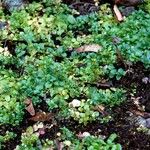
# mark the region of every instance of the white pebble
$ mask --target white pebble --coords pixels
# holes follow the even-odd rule
[[[83,132],[83,135],[82,133],[83,137],[87,137],[91,135],[90,134],[89,132]]]
[[[69,105],[73,107],[78,107],[82,104],[81,103],[79,100],[75,99],[74,99]]]

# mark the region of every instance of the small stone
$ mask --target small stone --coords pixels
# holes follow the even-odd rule
[[[132,14],[135,10],[135,8],[131,6],[129,7],[127,7],[122,10],[122,15],[124,16],[128,16]]]
[[[26,0],[5,0],[3,1],[3,5],[8,11],[13,12],[11,11],[18,9],[16,10],[23,8],[24,4],[25,6]]]
[[[146,127],[149,128],[150,128],[150,118],[146,119]]]
[[[136,119],[136,124],[143,127],[146,127],[147,123],[146,124],[146,119],[142,118],[144,117],[138,116]]]
[[[82,104],[81,103],[79,100],[75,99],[74,99],[69,105],[73,107],[78,107]]]
[[[149,78],[148,77],[144,77],[142,80],[143,83],[146,84],[149,82]]]
[[[60,131],[59,133],[58,131],[57,136],[60,137],[61,135]]]
[[[91,135],[90,134],[89,132],[83,132],[83,135],[82,133],[83,137],[87,137]]]

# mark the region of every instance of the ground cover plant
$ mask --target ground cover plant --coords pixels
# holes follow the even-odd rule
[[[93,1],[68,1],[54,0],[30,1],[22,4],[23,1],[12,7],[4,0],[0,6],[0,108],[0,149],[33,150],[61,149],[76,150],[107,150],[136,149],[145,150],[150,148],[150,138],[149,134],[150,122],[150,56],[150,24],[149,1],[135,8],[133,12],[126,16],[122,22],[118,22],[114,14],[112,7],[112,3]],[[124,10],[124,6],[120,6],[120,10]]]

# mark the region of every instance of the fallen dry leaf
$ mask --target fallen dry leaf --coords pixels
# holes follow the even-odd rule
[[[117,6],[118,5],[114,5],[113,9],[118,21],[123,21],[123,17]]]
[[[53,119],[54,115],[52,113],[38,112],[35,114],[36,115],[32,117],[28,120],[36,121],[34,122],[40,121],[44,122],[45,121],[49,121]]]
[[[34,116],[35,114],[35,110],[33,106],[32,100],[31,99],[27,99],[24,103],[25,103],[26,107],[25,109],[29,112],[31,116]]]
[[[101,113],[102,115],[107,116],[109,114],[105,111],[105,107],[102,105],[96,105],[98,106],[94,107],[94,111],[95,110]]]
[[[76,49],[77,52],[97,52],[103,48],[99,45],[97,44],[91,44],[89,45],[84,45]]]
[[[145,118],[149,118],[150,117],[150,113],[145,112],[137,110],[130,110],[130,112],[138,116],[141,116]]]

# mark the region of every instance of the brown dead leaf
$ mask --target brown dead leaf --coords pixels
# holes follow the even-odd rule
[[[118,21],[123,21],[123,17],[120,11],[117,6],[118,5],[114,5],[113,9]]]
[[[31,116],[34,116],[35,114],[35,110],[33,106],[32,100],[31,99],[27,99],[24,103],[25,103],[26,107],[25,109],[29,112]]]
[[[150,117],[150,113],[145,112],[137,110],[131,110],[129,111],[138,116],[141,116],[145,118],[149,118]]]
[[[94,111],[95,110],[101,113],[102,115],[107,116],[109,114],[105,111],[105,107],[102,105],[96,105],[98,106],[94,107]]]
[[[99,45],[97,44],[91,44],[89,45],[84,45],[76,49],[77,52],[97,52],[103,48]]]
[[[32,117],[28,120],[36,121],[34,122],[40,121],[44,122],[45,121],[49,121],[53,119],[54,115],[52,113],[38,112],[35,114],[36,115]]]

